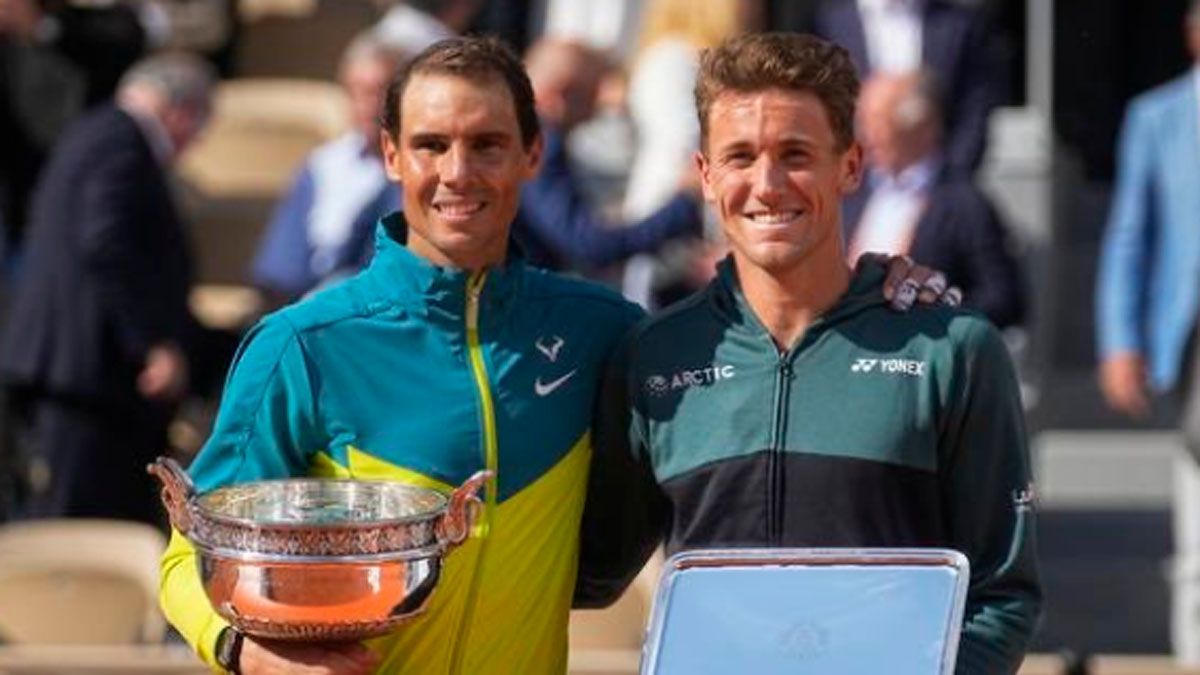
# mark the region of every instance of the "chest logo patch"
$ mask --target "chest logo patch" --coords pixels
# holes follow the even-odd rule
[[[923,377],[926,373],[926,362],[909,359],[888,359],[856,358],[850,366],[850,372],[858,374],[876,373],[912,377]]]
[[[534,346],[543,356],[551,362],[556,362],[558,357],[559,352],[565,343],[564,339],[556,335],[547,339],[543,336],[538,338],[535,342]]]
[[[576,374],[577,370],[574,369],[559,377],[548,381],[543,381],[540,376],[534,381],[534,389],[537,396],[542,397],[547,396],[565,384]]]
[[[694,387],[705,387],[712,386],[721,381],[734,378],[736,374],[735,366],[712,364],[704,368],[680,370],[669,375],[650,375],[645,381],[645,390],[652,396],[659,397],[674,392]]]

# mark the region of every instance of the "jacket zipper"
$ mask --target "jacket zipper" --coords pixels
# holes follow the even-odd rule
[[[792,372],[791,353],[786,351],[777,351],[778,359],[776,371],[773,414],[772,419],[772,436],[768,456],[768,484],[767,537],[770,544],[777,546],[782,543],[783,481],[783,448],[786,430],[788,395],[789,391],[788,384]]]
[[[498,450],[494,406],[479,336],[479,311],[480,297],[487,273],[481,270],[473,273],[467,282],[466,305],[466,334],[470,366],[475,384],[483,417],[484,459],[485,467],[493,473],[485,488],[485,503],[481,521],[477,526],[476,534],[481,537],[479,550],[472,573],[466,603],[454,641],[450,674],[462,673],[462,649],[469,639],[469,633],[473,624],[473,616],[489,541],[488,534],[496,505]]]

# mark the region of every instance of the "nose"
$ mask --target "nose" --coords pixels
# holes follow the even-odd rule
[[[779,162],[769,155],[764,153],[756,162],[753,178],[754,196],[762,203],[769,205],[777,201],[781,195],[781,191],[786,179],[786,172]]]
[[[442,156],[439,168],[439,173],[442,183],[448,187],[454,188],[464,185],[470,176],[470,161],[467,149],[455,142]]]

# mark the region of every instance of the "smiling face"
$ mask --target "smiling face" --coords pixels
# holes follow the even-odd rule
[[[478,81],[452,74],[414,74],[402,93],[399,131],[395,141],[386,131],[381,134],[388,177],[402,185],[404,214],[409,227],[408,246],[412,251],[441,266],[477,269],[503,261],[510,225],[517,212],[521,184],[536,174],[541,154],[541,137],[524,146],[512,96],[499,77]]]
[[[840,213],[841,199],[858,187],[862,168],[861,151],[855,142],[840,150],[824,106],[816,96],[806,91],[773,88],[750,92],[729,90],[719,95],[708,110],[706,149],[697,156],[706,200],[716,209],[740,270],[749,264],[774,275],[790,272],[813,255],[841,256]]]

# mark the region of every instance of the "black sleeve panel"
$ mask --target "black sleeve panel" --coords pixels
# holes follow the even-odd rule
[[[593,426],[593,452],[582,524],[579,571],[573,604],[577,608],[601,608],[615,602],[637,575],[661,540],[669,514],[669,505],[655,479],[633,406],[633,385],[629,370],[631,342],[627,341],[611,360],[606,369]]]

